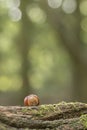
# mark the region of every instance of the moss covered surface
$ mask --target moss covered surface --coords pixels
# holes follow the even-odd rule
[[[67,118],[72,118],[74,115],[74,117],[79,115],[80,116],[81,116],[81,112],[84,110],[81,111],[81,109],[83,106],[83,105],[77,102],[72,103],[74,102],[69,103],[63,102],[61,102],[57,104],[39,105],[41,106],[31,107],[23,107],[21,112],[25,115],[32,115],[33,117],[33,119],[39,119],[37,118],[44,119],[47,117],[51,117],[51,115],[53,116],[58,115],[58,117],[56,117],[57,119],[64,118],[64,119]],[[87,108],[87,106],[85,103],[84,106],[85,107]],[[70,114],[71,112],[72,110],[72,114]]]
[[[65,102],[61,102],[57,104],[47,104],[36,106],[29,107],[19,106],[10,106],[6,107],[4,106],[0,106],[0,121],[2,126],[0,126],[1,128],[1,130],[5,130],[3,129],[6,128],[6,130],[10,129],[15,130],[45,130],[65,130],[83,130],[87,129],[87,104],[76,102],[67,103]]]
[[[87,129],[87,114],[83,115],[80,117],[80,120],[85,129]]]

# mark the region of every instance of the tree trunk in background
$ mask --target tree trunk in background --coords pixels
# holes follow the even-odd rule
[[[80,36],[81,26],[80,28],[81,15],[79,11],[79,2],[81,1],[76,1],[78,2],[78,6],[77,11],[73,14],[66,14],[66,15],[59,9],[53,9],[53,10],[48,6],[46,1],[41,1],[40,6],[44,9],[47,14],[47,16],[48,20],[51,25],[55,30],[56,31],[58,36],[60,36],[60,38],[62,42],[62,44],[65,48],[65,49],[69,54],[71,58],[73,64],[72,68],[73,68],[72,76],[73,74],[73,84],[72,93],[72,97],[74,97],[74,100],[79,101],[87,102],[87,50],[85,49],[84,48],[84,43],[80,40]]]
[[[21,58],[21,74],[22,82],[21,97],[21,101],[23,100],[24,96],[30,93],[31,93],[32,89],[29,81],[29,71],[31,67],[28,55],[29,55],[29,52],[31,44],[31,39],[32,33],[31,35],[32,31],[31,32],[32,28],[32,24],[29,19],[26,12],[26,9],[29,4],[29,0],[23,0],[22,2],[21,0],[21,5],[20,7],[22,12],[21,27],[19,39],[18,43],[19,45],[19,51]]]
[[[76,61],[74,64],[75,65],[74,67],[73,74],[75,86],[74,84],[73,88],[73,99],[76,100],[84,102],[87,102],[87,65],[85,65]]]

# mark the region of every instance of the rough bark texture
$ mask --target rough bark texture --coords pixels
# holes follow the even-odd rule
[[[74,103],[70,103],[62,102],[58,104],[55,104],[43,105],[32,107],[14,106],[0,106],[0,130],[10,130],[8,129],[15,130],[35,130],[40,129],[38,130],[44,129],[49,130],[82,130],[87,129],[87,104],[83,103],[76,102]]]

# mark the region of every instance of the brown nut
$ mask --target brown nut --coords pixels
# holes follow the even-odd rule
[[[30,95],[25,97],[24,100],[24,105],[27,106],[35,106],[39,105],[39,99],[37,95],[32,94]]]

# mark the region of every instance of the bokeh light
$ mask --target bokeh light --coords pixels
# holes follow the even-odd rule
[[[9,9],[9,10],[8,14],[12,21],[19,21],[21,19],[22,15],[22,14],[19,8],[13,8]]]
[[[70,14],[74,12],[76,10],[77,4],[76,0],[64,0],[62,6],[63,11],[68,14]]]
[[[62,2],[62,0],[48,0],[48,5],[52,8],[57,8],[61,6]]]
[[[33,5],[27,8],[27,13],[29,17],[29,19],[33,22],[38,23],[36,24],[41,24],[45,22],[46,20],[46,15],[44,11],[37,5]]]
[[[19,21],[21,19],[22,15],[22,13],[19,8],[20,4],[20,0],[0,0],[0,7],[2,8],[6,8],[8,12],[7,12],[9,17],[10,17],[12,21]]]
[[[8,8],[20,7],[18,6],[20,6],[20,0],[10,0],[10,3],[9,0],[6,0],[6,4]]]
[[[84,14],[82,15],[87,16],[87,0],[81,2],[79,8],[80,6],[80,10],[81,14]]]
[[[4,8],[7,7],[8,8],[19,7],[20,5],[20,0],[0,0],[0,6]]]

